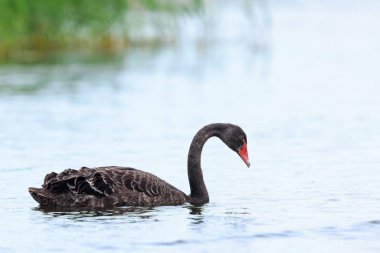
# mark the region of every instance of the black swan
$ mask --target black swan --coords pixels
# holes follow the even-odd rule
[[[215,136],[220,138],[227,146],[238,154],[249,168],[250,164],[247,149],[247,137],[243,130],[238,126],[232,124],[218,123],[214,123],[206,126],[199,130],[194,137],[190,146],[188,157],[188,175],[191,193],[187,195],[165,181],[150,173],[127,167],[110,166],[106,167],[91,168],[83,167],[79,170],[67,169],[60,173],[53,172],[46,175],[41,189],[30,187],[29,191],[33,198],[44,207],[79,207],[102,208],[116,206],[151,206],[174,205],[181,205],[187,202],[194,205],[202,205],[209,202],[209,196],[203,178],[201,166],[201,155],[202,149],[206,141],[211,137]]]

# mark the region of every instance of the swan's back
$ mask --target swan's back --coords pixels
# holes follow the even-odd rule
[[[60,173],[53,172],[46,175],[42,188],[29,188],[32,197],[43,206],[78,207],[88,207],[101,208],[113,206],[149,206],[172,205],[181,205],[188,201],[188,196],[173,186],[153,174],[132,168],[124,167],[110,166],[106,167],[91,168],[83,167],[79,170],[67,169]]]

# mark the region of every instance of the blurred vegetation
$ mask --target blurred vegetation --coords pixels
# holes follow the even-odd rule
[[[0,0],[0,61],[33,61],[38,60],[50,54],[65,51],[110,52],[136,45],[144,46],[154,45],[165,40],[160,37],[160,29],[165,29],[168,24],[175,24],[177,15],[195,12],[201,8],[203,0],[79,0]],[[147,37],[137,35],[150,22],[156,31],[153,36]],[[165,19],[170,21],[160,22]]]

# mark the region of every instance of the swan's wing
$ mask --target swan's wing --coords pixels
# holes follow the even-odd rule
[[[53,172],[45,176],[43,187],[53,194],[63,194],[68,193],[83,194],[87,194],[101,197],[102,196],[112,195],[113,191],[114,183],[112,179],[107,176],[107,174],[103,173],[95,168],[82,167],[80,170],[67,169],[60,173]]]
[[[154,175],[147,172],[142,171],[138,170],[123,170],[119,171],[115,170],[111,173],[120,174],[115,176],[117,182],[121,187],[123,191],[133,191],[143,193],[148,196],[152,197],[159,196],[163,196],[170,191],[175,189],[175,188],[163,180]]]
[[[88,168],[84,167],[79,170],[68,169],[58,174],[53,172],[49,174],[45,177],[45,181],[43,187],[55,194],[67,193],[86,194],[97,196],[107,196],[112,194],[116,191],[126,193],[132,191],[138,193],[142,193],[150,197],[163,196],[171,195],[179,192],[182,196],[182,192],[177,189],[165,181],[150,173],[131,168],[111,166],[113,167]]]

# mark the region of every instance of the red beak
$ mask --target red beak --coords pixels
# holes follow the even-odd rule
[[[238,153],[241,158],[245,163],[248,166],[246,167],[250,167],[250,163],[248,155],[247,145],[245,142],[243,146],[238,152]]]

